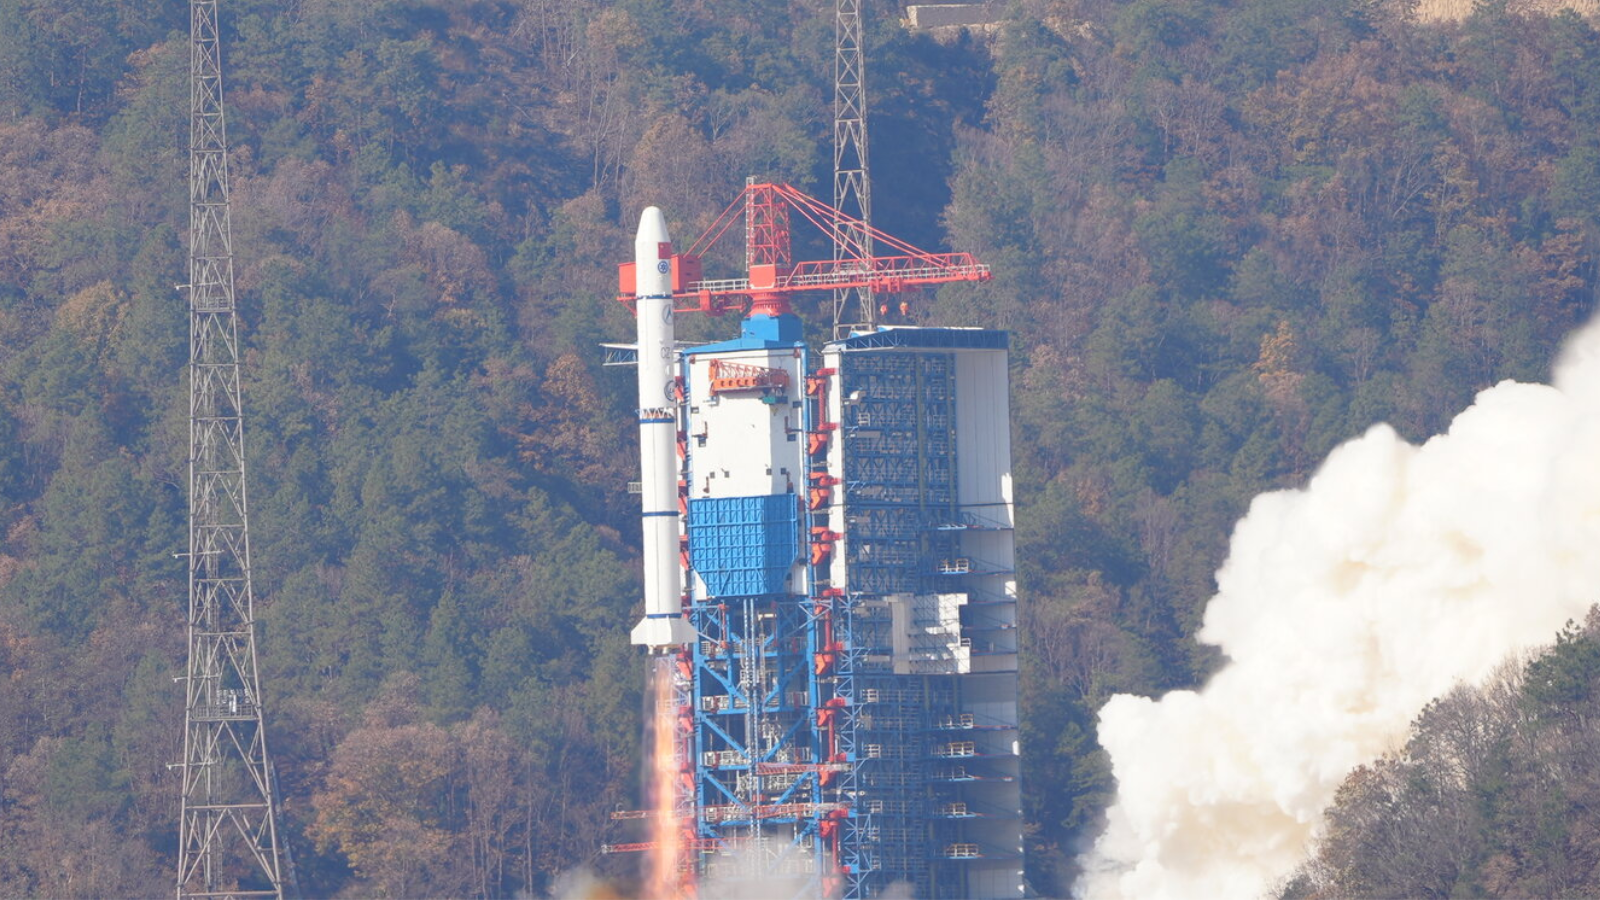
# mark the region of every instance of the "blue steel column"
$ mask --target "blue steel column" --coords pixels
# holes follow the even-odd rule
[[[699,837],[716,841],[727,851],[746,850],[751,869],[725,875],[758,879],[769,893],[778,875],[797,887],[794,897],[821,897],[821,824],[827,813],[817,769],[822,745],[817,712],[825,699],[812,664],[819,649],[816,617],[811,614],[814,587],[803,594],[772,592],[772,584],[747,584],[731,578],[690,605],[690,619],[702,636],[690,653],[695,789],[695,830]],[[695,560],[698,552],[710,559],[711,536],[716,528],[737,529],[756,549],[789,540],[806,553],[813,517],[798,493],[768,497],[689,500],[688,526],[691,563],[705,577],[711,563]],[[770,860],[772,871],[761,870],[766,846],[752,846],[753,839],[787,837]],[[789,504],[788,522],[800,532],[789,539],[774,532],[783,517],[775,512],[780,504]],[[698,855],[702,872],[724,861],[720,850],[704,850]],[[808,875],[782,870],[792,862],[795,868],[810,865]],[[805,567],[814,586],[818,572],[807,559]],[[808,865],[798,853],[813,854]]]
[[[832,598],[835,638],[844,647],[838,658],[835,691],[845,701],[843,722],[839,731],[839,750],[847,766],[841,774],[839,793],[851,803],[842,825],[840,862],[845,874],[843,900],[861,900],[870,896],[871,885],[878,866],[871,849],[874,843],[872,817],[859,803],[862,759],[859,736],[859,718],[862,698],[856,676],[863,654],[855,633],[855,609],[860,599],[859,595],[839,592]]]
[[[832,782],[823,794],[838,805],[832,822],[824,826],[824,834],[831,834],[836,883],[827,894],[849,900],[870,897],[877,864],[871,850],[871,819],[859,802],[861,753],[858,733],[861,697],[858,692],[856,675],[862,654],[855,632],[855,607],[860,598],[832,585],[828,577],[831,565],[813,565],[812,593],[819,619],[833,640],[820,648],[825,656],[818,659],[819,701],[831,689],[835,739],[825,776],[819,772],[819,784],[826,777]],[[844,523],[829,521],[835,504],[833,490],[843,482],[829,467],[829,443],[839,438],[838,422],[828,422],[830,391],[837,391],[836,370],[819,368],[808,383],[805,433],[817,441],[808,448],[808,485],[824,492],[812,517],[811,528],[840,529]]]

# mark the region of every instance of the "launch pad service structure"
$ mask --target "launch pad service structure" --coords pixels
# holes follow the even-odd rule
[[[674,253],[660,210],[643,212],[632,264],[621,266],[620,297],[637,311],[637,348],[614,348],[614,357],[638,362],[646,605],[633,642],[676,657],[678,825],[686,881],[713,878],[740,895],[868,898],[904,882],[918,898],[1010,898],[1024,895],[1017,692],[1017,630],[1006,332],[971,328],[873,327],[809,348],[788,299],[795,292],[858,285],[880,294],[951,281],[988,279],[988,269],[966,254],[928,254],[869,228],[785,185],[751,185],[688,252]],[[789,256],[790,215],[802,215],[835,237],[854,228],[901,255],[839,254],[840,260],[796,263]],[[721,313],[732,301],[747,310],[736,339],[689,347],[674,340],[673,316],[689,311]],[[700,254],[741,216],[746,229],[746,278],[703,279]]]

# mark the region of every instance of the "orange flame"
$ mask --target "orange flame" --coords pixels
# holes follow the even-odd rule
[[[650,851],[646,866],[647,896],[656,900],[684,900],[683,869],[684,860],[683,823],[678,821],[676,798],[679,762],[674,749],[677,711],[673,685],[674,661],[670,655],[656,658],[652,673],[654,706],[651,726],[650,807],[653,814],[650,819],[654,849]]]

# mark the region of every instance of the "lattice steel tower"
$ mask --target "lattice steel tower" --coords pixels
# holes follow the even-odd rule
[[[834,260],[860,260],[865,268],[874,254],[870,227],[871,211],[866,119],[867,105],[864,81],[865,67],[862,20],[860,12],[861,0],[836,0],[836,43],[834,113],[834,209],[858,221],[838,220],[834,229],[844,240],[834,245]],[[870,287],[836,289],[833,293],[833,326],[835,339],[846,337],[853,330],[873,328],[878,318]]]
[[[260,704],[250,567],[238,344],[216,0],[191,0],[190,255],[188,294],[190,303],[189,588],[185,730],[177,887],[177,897],[283,897],[272,777]]]

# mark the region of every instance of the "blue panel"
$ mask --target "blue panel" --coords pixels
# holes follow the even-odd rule
[[[690,499],[687,526],[691,567],[702,578],[711,597],[761,596],[788,592],[784,579],[800,554],[798,496],[787,493],[749,497]]]
[[[768,349],[784,349],[803,346],[803,329],[800,319],[791,313],[777,316],[759,314],[749,316],[741,322],[741,335],[738,339],[693,347],[684,352],[687,354],[717,353],[734,351]]]

